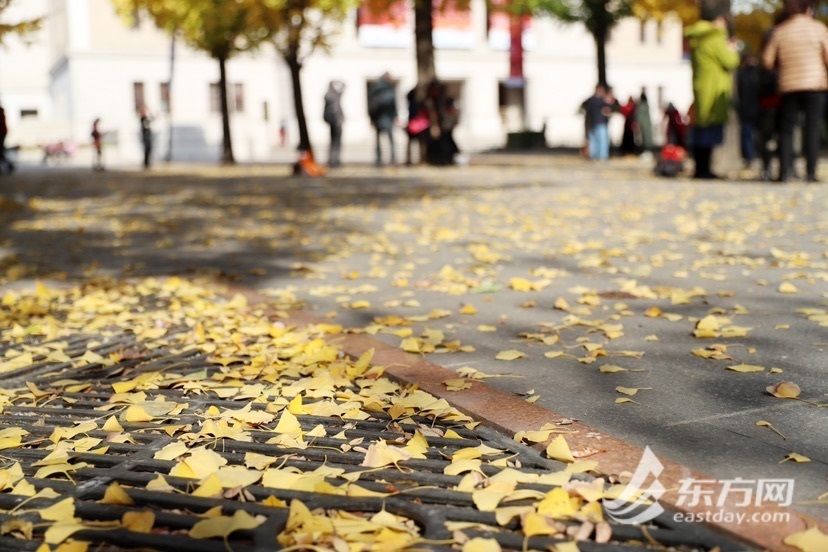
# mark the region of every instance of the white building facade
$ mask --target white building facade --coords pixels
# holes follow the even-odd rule
[[[7,143],[31,149],[62,139],[88,145],[92,121],[98,117],[107,136],[106,158],[114,162],[139,161],[141,154],[137,108],[144,103],[154,115],[155,159],[166,157],[171,127],[174,161],[218,160],[221,148],[221,120],[218,105],[218,63],[178,41],[171,84],[171,39],[145,20],[132,27],[119,18],[109,0],[25,0],[3,17],[10,20],[41,15],[47,16],[41,31],[24,39],[11,38],[0,52],[0,101],[6,109],[10,133]],[[436,72],[456,96],[462,115],[455,137],[462,150],[473,151],[504,146],[509,129],[545,130],[546,143],[553,146],[578,146],[583,142],[584,128],[579,106],[594,88],[597,73],[593,40],[580,25],[565,26],[545,18],[532,19],[523,34],[524,110],[518,122],[507,108],[504,85],[510,71],[508,30],[487,11],[484,0],[472,0],[470,12],[444,14],[435,24]],[[397,80],[401,118],[406,119],[404,94],[417,83],[411,10],[401,10],[390,20],[353,12],[334,38],[330,53],[317,52],[307,59],[302,70],[303,96],[312,143],[324,151],[328,141],[328,129],[322,118],[324,94],[331,79],[344,81],[344,159],[347,163],[349,150],[369,151],[374,139],[367,113],[367,86],[386,70]],[[270,46],[258,51],[237,56],[227,63],[234,153],[240,161],[271,161],[295,147],[297,134],[288,69]],[[692,101],[690,65],[683,55],[680,22],[670,21],[660,24],[629,19],[616,26],[607,48],[608,79],[620,100],[648,91],[654,124],[661,120],[661,109],[668,101],[685,110]],[[280,126],[286,125],[287,144],[281,144]]]

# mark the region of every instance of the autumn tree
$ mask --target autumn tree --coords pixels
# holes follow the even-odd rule
[[[255,47],[261,38],[258,25],[253,20],[257,0],[112,0],[117,10],[126,18],[133,18],[136,12],[148,13],[158,28],[181,37],[189,46],[206,53],[219,64],[219,85],[222,122],[222,163],[231,164],[235,162],[232,148],[226,67],[227,61],[237,53]]]
[[[579,2],[568,0],[521,0],[527,3],[532,12],[549,15],[563,22],[583,24],[594,40],[596,48],[598,83],[607,84],[606,57],[606,46],[612,28],[622,19],[632,14],[631,0],[583,0]]]
[[[5,38],[10,35],[24,35],[39,29],[42,18],[12,22],[7,22],[5,17],[10,7],[15,3],[22,4],[22,0],[0,0],[0,27],[0,44],[2,44]]]
[[[358,6],[360,0],[254,0],[251,32],[261,41],[268,41],[272,43],[289,68],[291,76],[294,106],[299,130],[299,149],[311,153],[312,149],[305,114],[301,81],[301,69],[306,58],[317,48],[326,49],[330,48],[330,39],[351,10]]]

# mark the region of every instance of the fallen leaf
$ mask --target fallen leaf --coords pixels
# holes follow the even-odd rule
[[[778,398],[789,399],[796,399],[802,391],[797,384],[790,382],[781,382],[766,388],[767,392]]]
[[[760,366],[754,365],[740,364],[726,367],[727,370],[744,373],[760,372],[765,370],[765,368]]]
[[[496,360],[507,361],[512,361],[526,356],[525,353],[515,350],[506,350],[498,353],[495,358]]]
[[[803,455],[796,453],[789,453],[783,460],[778,463],[782,463],[788,461],[792,461],[798,463],[806,463],[811,461],[811,459]]]
[[[817,527],[812,527],[808,529],[786,536],[783,541],[786,544],[797,548],[802,552],[825,552],[828,548],[828,536]]]
[[[239,530],[247,530],[254,529],[260,525],[266,520],[263,517],[259,518],[255,518],[243,510],[236,510],[232,517],[224,516],[201,520],[194,525],[189,531],[189,537],[197,539],[204,539],[216,537],[220,537],[226,539],[232,533]]]
[[[547,456],[551,458],[562,462],[571,463],[575,461],[574,457],[567,442],[563,436],[559,435],[547,446],[546,450]]]

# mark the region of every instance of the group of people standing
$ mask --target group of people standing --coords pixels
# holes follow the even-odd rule
[[[763,157],[763,176],[770,178],[770,154],[767,148],[769,134],[778,133],[779,172],[775,180],[785,183],[794,175],[794,130],[801,124],[803,130],[802,147],[806,162],[806,179],[810,182],[817,182],[817,164],[820,148],[820,130],[823,123],[825,98],[828,87],[828,27],[813,18],[813,0],[785,0],[783,9],[773,29],[768,32],[761,55],[761,70],[757,66],[755,78],[751,76],[751,70],[743,67],[743,82],[738,91],[743,97],[737,97],[742,129],[742,149],[744,158],[752,161],[753,147],[757,141]],[[701,3],[701,21],[686,30],[691,52],[694,97],[693,150],[696,166],[694,178],[717,178],[709,166],[713,149],[722,143],[732,99],[733,87],[732,73],[743,63],[748,66],[753,63],[748,56],[740,56],[739,45],[729,31],[729,14],[714,3]],[[756,104],[750,103],[752,94],[757,94]]]
[[[665,110],[666,144],[689,148],[695,163],[694,179],[719,179],[712,169],[712,155],[715,148],[723,143],[730,111],[734,106],[739,117],[741,153],[746,165],[751,166],[757,157],[761,160],[761,178],[785,183],[795,176],[794,161],[794,131],[802,127],[802,152],[806,162],[805,180],[816,183],[821,133],[825,120],[825,104],[828,93],[828,26],[813,18],[814,0],[784,0],[783,10],[776,19],[774,27],[767,32],[760,56],[744,51],[744,45],[733,36],[729,11],[722,2],[700,1],[700,21],[685,29],[692,65],[693,104],[686,116],[670,103]],[[622,107],[613,96],[611,88],[599,84],[592,96],[581,105],[585,115],[588,157],[598,160],[608,159],[610,149],[608,122],[612,113],[619,112],[625,116],[624,133],[620,148],[621,153],[637,153],[652,147],[652,127],[645,93],[637,103],[632,97]],[[779,160],[779,170],[774,179],[770,169],[775,152]],[[737,87],[734,99],[734,74],[737,70]]]
[[[429,84],[422,100],[418,98],[417,88],[412,89],[407,95],[408,120],[405,126],[408,141],[406,149],[406,165],[412,164],[414,159],[414,149],[418,149],[419,161],[434,165],[451,165],[460,151],[453,137],[453,132],[459,121],[459,111],[445,84],[435,81]],[[368,89],[368,114],[376,133],[375,142],[375,165],[381,166],[388,162],[393,165],[397,164],[395,140],[395,129],[400,126],[396,87],[390,75],[387,71]],[[332,168],[341,166],[342,129],[344,118],[341,101],[345,83],[335,80],[330,83],[324,99],[323,117],[330,129],[330,145],[328,165]],[[387,155],[383,155],[383,141],[388,149]]]
[[[654,148],[653,127],[647,94],[643,89],[637,101],[632,95],[623,106],[615,97],[611,87],[599,83],[596,87],[593,95],[580,105],[585,117],[585,134],[587,142],[586,153],[589,158],[595,160],[605,160],[609,158],[611,146],[608,127],[611,114],[618,113],[624,117],[624,126],[622,138],[618,151],[624,155],[635,155],[650,151]]]

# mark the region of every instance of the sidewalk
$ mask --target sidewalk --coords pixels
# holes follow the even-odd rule
[[[471,166],[459,169],[375,169],[351,167],[320,180],[285,179],[285,167],[171,168],[152,173],[34,172],[3,181],[3,287],[32,288],[34,278],[44,278],[52,289],[109,273],[116,279],[181,274],[181,286],[194,279],[257,289],[284,307],[302,305],[350,333],[334,336],[339,347],[357,358],[370,348],[389,374],[450,400],[474,418],[511,433],[540,429],[548,422],[570,431],[572,418],[588,422],[575,433],[562,434],[574,451],[606,474],[633,471],[647,443],[664,462],[673,503],[683,464],[722,479],[793,478],[797,484],[795,508],[824,519],[818,497],[825,492],[824,409],[768,395],[763,388],[784,377],[800,384],[803,398],[817,403],[826,391],[818,371],[825,334],[819,326],[824,265],[818,231],[826,195],[820,186],[703,185],[679,181],[652,181],[624,161],[599,167],[558,159],[528,167]],[[159,341],[169,314],[163,308],[152,324],[124,313],[116,326]],[[797,513],[790,526],[741,527],[751,537],[776,543],[807,525]],[[451,372],[409,372],[396,366],[400,349],[423,355]],[[195,308],[184,334],[199,336],[193,322],[211,311],[199,291],[191,299],[171,301],[172,313]],[[99,315],[113,297],[140,305],[143,292],[121,295],[115,291],[80,306]],[[717,337],[703,341],[691,334],[712,310],[717,327],[708,329]],[[509,400],[521,407],[496,420],[490,405]],[[252,322],[235,326],[250,329],[252,339],[265,339],[261,327]],[[104,402],[115,388],[74,389],[79,394],[95,391]],[[723,369],[741,364],[765,368],[753,374]],[[778,462],[793,452],[811,459],[809,463]],[[754,423],[760,418],[782,431],[787,440]],[[224,343],[228,336],[203,328],[206,339]],[[132,381],[138,372],[115,372],[114,381]],[[447,391],[447,379],[459,379],[459,391]],[[148,390],[169,380],[147,377]],[[246,330],[227,344],[239,350]],[[107,419],[90,404],[90,416]],[[221,411],[209,414],[233,425]],[[757,216],[771,222],[752,228]],[[695,349],[723,359],[701,358]],[[631,449],[610,434],[639,446]],[[731,461],[717,463],[724,450]]]

